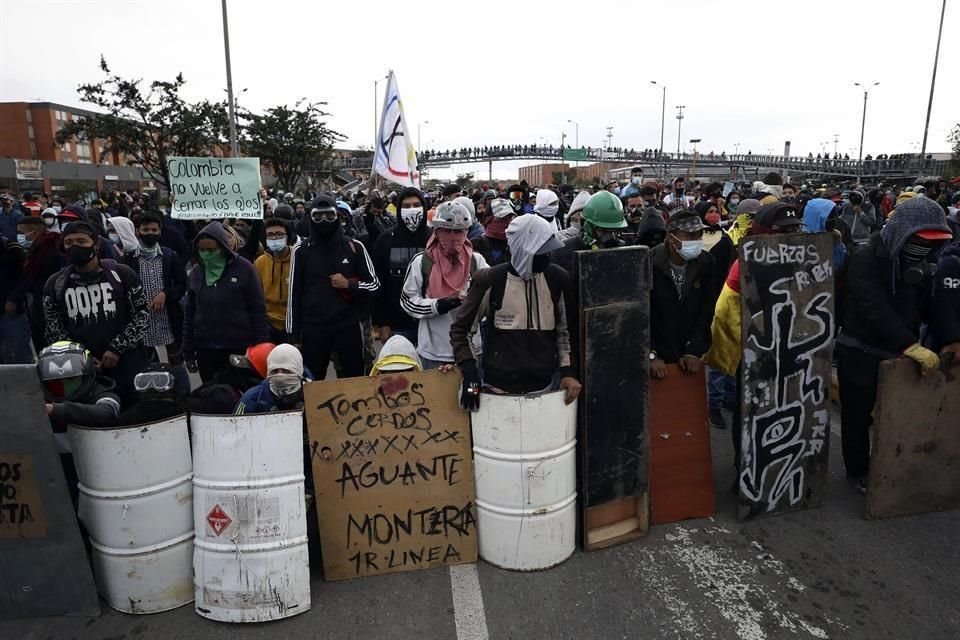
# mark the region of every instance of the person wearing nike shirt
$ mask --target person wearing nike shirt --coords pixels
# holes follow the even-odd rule
[[[377,277],[383,289],[373,302],[372,320],[379,329],[379,337],[384,344],[392,335],[398,334],[405,337],[416,347],[419,321],[411,317],[401,308],[400,301],[407,268],[413,257],[424,250],[430,233],[426,223],[426,205],[422,194],[418,189],[410,187],[403,190],[399,197],[399,207],[398,224],[380,234],[372,248],[372,258]]]
[[[291,259],[286,329],[294,341],[300,343],[305,365],[320,379],[324,379],[333,353],[337,354],[344,377],[364,376],[364,342],[360,321],[368,299],[381,288],[371,258],[362,243],[345,237],[338,215],[336,201],[332,195],[323,192],[311,203],[309,217],[310,230],[309,239],[294,248]]]
[[[100,371],[115,381],[118,395],[126,402],[136,402],[132,383],[134,376],[148,364],[149,358],[143,341],[149,324],[150,308],[142,285],[136,274],[125,265],[96,257],[101,238],[89,222],[72,222],[62,231],[62,242],[68,265],[49,278],[44,287],[42,304],[46,325],[46,338],[49,344],[65,340],[82,344],[91,352]]]

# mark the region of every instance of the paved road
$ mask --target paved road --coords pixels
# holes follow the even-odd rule
[[[104,606],[104,614],[97,620],[56,618],[0,623],[0,638],[27,640],[65,639],[120,640],[166,639],[205,640],[329,638],[447,640],[566,639],[736,639],[823,638],[955,640],[960,637],[960,511],[869,522],[863,519],[863,498],[848,487],[841,470],[838,436],[832,436],[831,472],[826,503],[822,508],[744,524],[736,521],[734,499],[728,492],[733,476],[728,432],[714,430],[713,439],[718,502],[716,517],[653,528],[645,539],[601,552],[575,554],[568,562],[550,571],[526,574],[497,570],[486,563],[335,583],[313,582],[312,611],[287,621],[243,626],[213,623],[197,616],[190,605],[169,613],[138,617],[119,614]]]

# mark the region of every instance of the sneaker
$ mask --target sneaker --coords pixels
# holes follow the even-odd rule
[[[848,476],[848,481],[852,487],[862,495],[867,495],[867,476]]]
[[[720,409],[710,408],[708,416],[708,422],[710,426],[719,429],[726,429],[727,427],[725,420]]]

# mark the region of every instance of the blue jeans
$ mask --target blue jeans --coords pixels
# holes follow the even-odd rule
[[[707,371],[708,385],[708,406],[711,411],[723,408],[732,409],[738,404],[738,400],[736,396],[736,380],[734,376],[730,376],[710,367],[706,367]]]
[[[25,313],[14,315],[2,313],[0,317],[0,364],[29,364],[34,362],[31,330],[28,318]]]

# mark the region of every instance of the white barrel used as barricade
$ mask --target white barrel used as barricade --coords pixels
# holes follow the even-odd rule
[[[526,571],[550,568],[566,560],[575,550],[576,520],[576,440],[577,404],[564,405],[565,391],[533,395],[507,395],[481,394],[479,411],[472,414],[479,554],[485,561],[501,568]]]
[[[194,564],[196,612],[203,617],[224,622],[262,622],[289,617],[310,610],[310,591],[303,458],[303,413],[291,412],[230,416],[193,414],[191,422],[195,475],[194,515],[196,530]]]
[[[118,428],[100,429],[70,426],[68,432],[79,481],[78,517],[89,532],[97,588],[111,607],[125,613],[142,614],[165,611],[190,603],[194,599],[192,567],[194,529],[192,472],[187,417],[183,415],[158,422]]]

